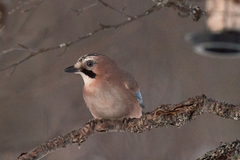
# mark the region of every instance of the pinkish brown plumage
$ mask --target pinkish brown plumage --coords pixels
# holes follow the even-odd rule
[[[138,84],[131,74],[118,67],[115,61],[104,55],[92,53],[80,57],[78,61],[74,65],[67,68],[64,70],[67,72],[73,73],[81,75],[84,81],[83,96],[87,106],[94,118],[99,118],[118,119],[123,117],[128,116],[132,118],[139,118],[142,114],[142,107],[143,109],[142,99]]]

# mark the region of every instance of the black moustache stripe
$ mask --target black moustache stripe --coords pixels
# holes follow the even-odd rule
[[[90,71],[84,68],[81,68],[81,72],[83,72],[83,73],[91,78],[95,78],[96,77],[96,73],[95,73],[92,71]]]

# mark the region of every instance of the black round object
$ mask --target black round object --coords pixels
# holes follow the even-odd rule
[[[208,31],[203,32],[199,33],[194,33],[187,35],[187,39],[192,43],[193,43],[195,49],[198,54],[214,57],[227,58],[240,58],[240,33],[235,31],[226,31],[219,33],[212,33]]]

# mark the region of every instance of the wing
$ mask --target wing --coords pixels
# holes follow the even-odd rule
[[[133,76],[129,74],[127,78],[125,79],[124,84],[127,89],[133,92],[134,92],[135,95],[137,100],[138,101],[140,106],[142,107],[140,108],[145,108],[145,106],[143,104],[143,99],[141,94],[139,90],[139,87],[137,81],[132,77]]]
[[[141,91],[137,91],[136,93],[135,91],[135,96],[136,96],[139,103],[142,109],[143,108],[144,110],[145,106],[143,105],[143,101],[142,96],[140,92]]]

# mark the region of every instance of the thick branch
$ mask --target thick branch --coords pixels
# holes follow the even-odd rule
[[[91,120],[78,130],[73,131],[65,135],[57,137],[43,144],[38,146],[32,150],[27,153],[24,153],[18,157],[18,160],[32,160],[39,159],[56,150],[62,148],[66,147],[67,145],[78,144],[79,146],[90,137],[96,134],[102,133],[113,132],[129,132],[140,133],[144,131],[149,130],[152,128],[162,127],[171,126],[169,125],[180,127],[186,123],[191,121],[198,115],[204,114],[202,112],[212,113],[221,117],[230,119],[239,120],[240,118],[240,109],[239,105],[234,105],[224,102],[209,98],[208,99],[205,95],[201,95],[187,100],[181,103],[175,105],[169,104],[163,104],[153,111],[148,113],[137,119],[122,118],[122,120],[96,119]]]
[[[199,160],[210,160],[214,159],[225,160],[236,160],[240,159],[240,141],[238,140],[236,140],[236,141],[224,143],[221,143],[219,147],[214,150],[212,150],[206,153],[205,155],[198,159]]]

